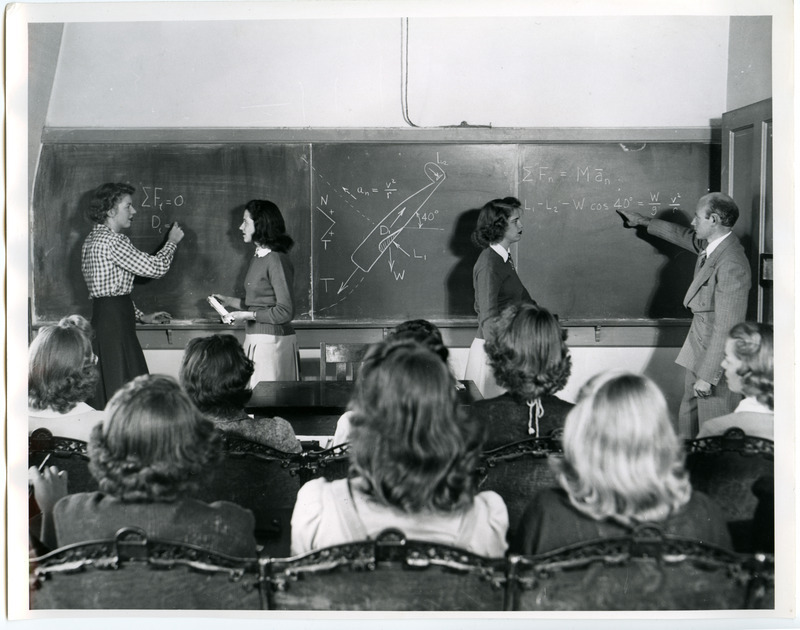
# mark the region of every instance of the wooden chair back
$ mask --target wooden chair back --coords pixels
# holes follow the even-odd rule
[[[366,343],[332,343],[320,342],[320,381],[328,380],[328,365],[335,365],[335,381],[355,380],[359,366],[370,344]]]
[[[257,542],[265,546],[269,553],[288,556],[290,551],[290,526],[291,516],[302,481],[298,473],[300,454],[285,453],[245,439],[225,434],[223,457],[195,496],[204,502],[229,501],[252,511],[256,521],[255,533]]]
[[[98,490],[98,483],[89,471],[88,446],[86,442],[70,438],[55,436],[47,429],[41,428],[33,431],[29,437],[29,466],[40,466],[47,459],[46,466],[54,465],[67,472],[68,486],[68,493],[90,492]]]
[[[330,547],[287,559],[264,559],[268,607],[275,610],[436,611],[497,611],[505,609],[505,558],[489,559],[446,545],[409,540],[398,530],[387,530],[376,539]]]
[[[194,545],[146,538],[145,532],[135,527],[119,530],[115,538],[68,545],[30,562],[30,607],[35,610],[54,609],[156,609],[257,610],[263,608],[259,563],[256,558],[236,558],[213,552]]]
[[[477,471],[479,491],[492,490],[496,492],[503,498],[509,513],[510,531],[515,531],[526,506],[537,491],[558,485],[548,458],[561,455],[560,433],[550,437],[530,438],[493,449],[482,453]]]
[[[774,475],[774,445],[773,441],[744,434],[740,428],[730,428],[721,436],[715,436],[685,441],[686,465],[693,488],[708,495],[718,503],[727,519],[735,550],[745,552],[753,551],[754,532],[752,522],[759,500],[753,490],[757,479]]]
[[[345,443],[327,449],[304,451],[300,459],[299,468],[299,474],[303,484],[315,478],[322,477],[329,481],[346,478],[349,471],[349,444]]]
[[[774,560],[765,556],[745,556],[694,540],[663,535],[659,528],[645,525],[629,536],[595,540],[570,546],[537,556],[511,556],[509,576],[511,607],[518,611],[624,611],[685,610],[708,610],[758,608],[772,608],[774,604]]]

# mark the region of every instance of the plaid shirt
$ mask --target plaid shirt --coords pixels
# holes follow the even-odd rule
[[[131,293],[135,276],[158,278],[162,276],[168,271],[177,245],[169,240],[156,255],[146,254],[135,247],[127,236],[115,232],[103,224],[97,224],[84,242],[82,249],[82,271],[91,298],[127,295]],[[141,319],[143,313],[134,305],[136,318]]]

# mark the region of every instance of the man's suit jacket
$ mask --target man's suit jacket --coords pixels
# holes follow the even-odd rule
[[[691,371],[699,378],[716,385],[724,372],[721,367],[726,339],[732,326],[745,320],[751,280],[749,263],[741,243],[734,234],[730,234],[715,249],[701,268],[697,261],[693,279],[682,304],[693,312],[693,319],[687,338],[676,360],[678,364]],[[666,240],[696,253],[704,251],[707,241],[696,239],[694,230],[654,218],[647,227],[648,233]]]

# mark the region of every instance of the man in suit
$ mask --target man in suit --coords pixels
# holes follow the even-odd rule
[[[678,420],[678,432],[684,437],[695,437],[702,422],[732,412],[740,397],[729,390],[721,367],[727,335],[732,326],[745,320],[751,276],[748,260],[740,241],[731,231],[739,215],[739,209],[733,199],[723,193],[709,193],[698,201],[690,228],[627,211],[619,211],[626,221],[626,226],[644,226],[649,234],[656,236],[699,254],[692,282],[683,301],[684,306],[692,310],[693,316],[690,331],[675,362],[686,369],[685,387]]]

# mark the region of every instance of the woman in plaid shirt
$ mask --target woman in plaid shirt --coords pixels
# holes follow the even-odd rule
[[[157,323],[169,320],[170,315],[163,311],[147,314],[136,308],[130,296],[135,276],[159,278],[168,271],[178,244],[183,238],[184,232],[176,222],[172,225],[166,243],[157,254],[149,255],[136,248],[122,230],[130,228],[132,219],[136,212],[131,196],[135,191],[135,187],[122,183],[106,183],[96,189],[86,216],[96,224],[84,242],[82,250],[82,272],[93,302],[92,326],[95,332],[94,351],[99,360],[100,377],[93,405],[96,409],[103,409],[106,403],[120,387],[138,375],[148,373],[147,365],[135,331],[135,322]]]

